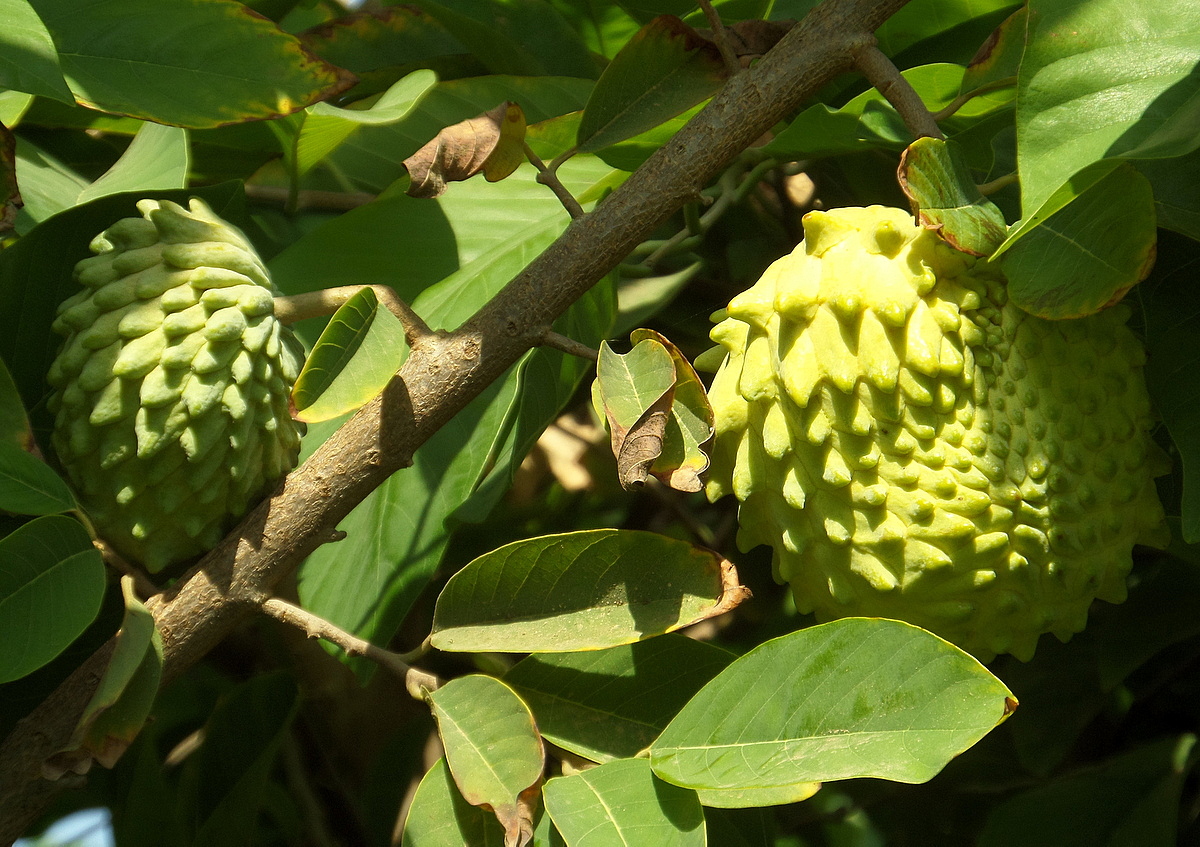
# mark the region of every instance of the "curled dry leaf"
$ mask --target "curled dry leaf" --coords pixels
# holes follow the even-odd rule
[[[644,485],[651,467],[661,454],[674,392],[669,392],[661,397],[629,430],[621,435],[618,443],[618,432],[614,427],[613,444],[616,454],[619,479],[623,488],[629,490]]]
[[[445,128],[435,138],[403,162],[409,174],[411,183],[406,193],[413,197],[433,199],[445,192],[448,182],[465,180],[482,172],[489,181],[497,181],[511,174],[523,159],[523,146],[526,122],[520,105],[506,101],[485,113]]]
[[[726,559],[722,559],[720,564],[722,593],[715,605],[705,611],[691,622],[692,624],[717,617],[731,611],[753,595],[751,590],[740,583],[740,579],[734,564]]]

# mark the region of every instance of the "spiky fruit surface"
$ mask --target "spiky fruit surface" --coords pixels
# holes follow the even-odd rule
[[[798,607],[824,620],[852,615],[899,618],[931,630],[986,660],[1003,651],[1028,659],[1044,631],[1065,639],[1083,628],[1091,600],[1123,601],[1134,542],[1163,544],[1165,528],[1152,477],[1164,471],[1165,457],[1149,439],[1150,411],[1142,373],[1144,352],[1125,324],[1126,310],[1120,306],[1086,319],[1054,322],[1032,317],[1006,300],[1004,279],[981,263],[950,248],[900,210],[875,207],[811,213],[804,218],[805,239],[795,252],[773,264],[754,287],[734,298],[712,336],[728,353],[709,391],[716,415],[716,437],[707,490],[710,500],[731,492],[739,498],[739,546],[772,545],[776,577],[791,584]]]
[[[56,414],[53,443],[60,461],[99,533],[124,555],[155,571],[214,547],[232,524],[296,464],[301,431],[288,414],[288,395],[303,362],[303,347],[274,316],[273,288],[266,270],[242,232],[215,215],[201,200],[192,199],[189,210],[168,201],[139,201],[142,217],[120,220],[91,242],[94,255],[76,265],[75,276],[85,289],[61,304],[53,329],[67,338],[47,377],[56,389],[49,406]]]

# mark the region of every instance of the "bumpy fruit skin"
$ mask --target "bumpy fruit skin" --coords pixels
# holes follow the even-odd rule
[[[201,200],[192,199],[189,210],[171,202],[145,200],[136,204],[143,217],[120,220],[91,242],[94,256],[77,263],[75,276],[85,289],[61,304],[53,329],[67,338],[47,377],[56,389],[49,406],[56,414],[53,442],[57,455],[97,531],[123,555],[155,571],[213,548],[233,524],[296,464],[302,430],[288,414],[288,395],[305,358],[301,344],[274,316],[272,282],[253,248],[240,231],[215,215]]]
[[[771,545],[777,579],[790,583],[798,608],[823,620],[853,615],[900,618],[928,629],[986,660],[1003,651],[1027,660],[1044,631],[1065,640],[1084,627],[1091,600],[1123,601],[1134,543],[1165,544],[1165,523],[1152,478],[1165,471],[1166,458],[1147,435],[1152,419],[1141,369],[1145,357],[1119,306],[1085,319],[1053,322],[1031,316],[1007,301],[1004,280],[996,271],[949,247],[900,210],[872,207],[809,213],[804,220],[805,239],[795,252],[772,265],[754,287],[734,298],[711,336],[727,353],[710,389],[717,429],[706,494],[713,500],[731,492],[741,501],[739,546]]]

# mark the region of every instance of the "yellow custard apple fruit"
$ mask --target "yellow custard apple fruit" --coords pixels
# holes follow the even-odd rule
[[[871,207],[808,213],[804,220],[805,239],[793,253],[772,265],[755,286],[734,298],[711,336],[727,353],[710,389],[717,427],[706,494],[713,500],[732,492],[739,500],[739,545],[744,551],[760,544],[773,546],[775,577],[790,584],[799,609],[825,620],[854,615],[893,617],[927,628],[987,661],[1001,651],[1028,659],[1045,631],[1065,640],[1084,627],[1091,600],[1123,601],[1134,543],[1165,544],[1165,525],[1153,478],[1166,470],[1166,457],[1150,439],[1151,414],[1142,372],[1145,352],[1127,326],[1123,305],[1080,320],[1050,321],[1031,316],[1007,300],[1004,278],[984,263],[954,250],[899,209]]]
[[[53,329],[67,338],[47,377],[56,390],[49,403],[56,417],[52,444],[96,530],[123,555],[155,571],[213,548],[241,515],[254,505],[296,464],[302,428],[289,417],[287,398],[305,357],[299,341],[274,316],[272,282],[252,246],[239,230],[215,215],[202,201],[193,198],[188,209],[172,202],[144,200],[136,204],[143,217],[120,220],[91,242],[94,256],[77,263],[75,276],[85,289],[61,304]]]

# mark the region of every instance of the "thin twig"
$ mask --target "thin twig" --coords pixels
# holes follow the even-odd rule
[[[971,91],[959,95],[945,107],[934,114],[934,120],[939,122],[953,115],[972,99],[1016,84],[1018,78],[1014,76],[994,81]]]
[[[989,195],[1002,189],[1019,181],[1019,175],[1015,172],[1010,172],[984,184],[977,186],[981,194]]]
[[[915,138],[926,137],[945,138],[933,116],[912,87],[889,59],[874,43],[864,46],[855,56],[855,64],[867,79],[897,111]]]
[[[419,700],[423,700],[426,693],[437,689],[443,683],[437,676],[409,665],[397,654],[379,647],[340,628],[331,622],[282,599],[273,597],[262,601],[261,608],[263,612],[283,622],[301,629],[311,638],[322,638],[341,648],[349,655],[358,655],[372,661],[403,679],[410,695]]]
[[[697,0],[707,19],[713,34],[713,39],[730,76],[737,74],[741,69],[740,61],[731,46],[728,32],[719,14],[709,0]]]
[[[547,166],[542,160],[532,149],[527,142],[524,142],[524,151],[527,158],[538,171],[537,181],[551,189],[572,218],[582,217],[585,213],[578,201],[569,191],[557,176],[557,165]]]
[[[598,361],[598,351],[588,347],[566,336],[562,335],[547,327],[540,342],[544,346],[553,348],[565,353],[594,362]]]
[[[287,325],[304,319],[332,314],[352,297],[364,288],[370,288],[384,305],[402,324],[410,347],[416,347],[420,341],[436,335],[419,316],[390,287],[382,285],[353,285],[330,288],[296,295],[276,297],[274,301],[276,318]]]

